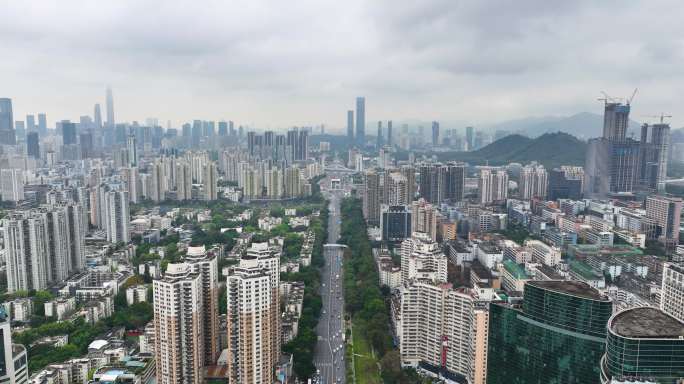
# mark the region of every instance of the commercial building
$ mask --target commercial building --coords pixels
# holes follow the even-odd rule
[[[16,145],[16,137],[15,133],[12,103],[11,99],[7,98],[0,98],[0,145]]]
[[[657,239],[669,248],[674,249],[679,242],[679,237],[681,220],[682,204],[682,199],[658,195],[651,195],[646,198],[645,206],[646,212],[646,216],[654,221],[656,225],[656,232],[653,237]]]
[[[362,147],[365,145],[365,123],[366,125],[365,116],[365,97],[356,97],[356,143]]]
[[[583,190],[584,180],[584,167],[568,166],[562,166],[559,168],[555,168],[550,171],[548,175],[548,184],[547,199],[550,200],[566,199],[577,200],[581,199]]]
[[[538,383],[572,383],[581,384],[598,382],[600,361],[604,351],[607,324],[612,312],[612,302],[587,284],[575,281],[531,281],[525,284],[522,307],[493,302],[490,306],[488,355],[487,359],[487,384]]]
[[[376,170],[371,170],[366,172],[364,176],[363,199],[363,211],[364,217],[369,224],[370,225],[378,225],[380,221],[380,211],[381,199],[383,194],[380,182],[381,176]]]
[[[623,383],[642,383],[673,384],[680,383],[684,375],[684,323],[657,308],[649,307],[637,307],[622,311],[611,317],[608,323],[608,331],[605,347],[605,355],[601,361],[601,384]]]
[[[380,225],[382,236],[382,240],[388,242],[399,242],[411,236],[411,212],[407,206],[403,205],[383,205],[381,209],[381,220]]]

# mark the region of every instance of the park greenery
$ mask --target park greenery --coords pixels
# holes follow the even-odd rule
[[[318,322],[322,306],[322,301],[319,293],[320,283],[320,268],[324,265],[323,244],[327,232],[328,214],[327,209],[322,209],[320,216],[311,222],[310,229],[314,231],[316,238],[312,255],[312,262],[310,266],[301,267],[298,273],[281,273],[281,281],[302,281],[305,285],[302,314],[299,320],[298,333],[294,339],[283,346],[283,351],[293,355],[294,372],[299,379],[305,382],[315,374],[316,370],[314,363],[314,351],[317,340],[315,329]]]
[[[399,355],[392,341],[389,315],[390,311],[387,293],[380,288],[378,273],[372,253],[372,245],[367,236],[366,224],[362,212],[360,199],[347,198],[342,201],[341,209],[342,221],[340,242],[349,246],[345,256],[344,282],[346,310],[352,317],[354,354],[357,354],[356,347],[363,347],[364,352],[358,364],[354,365],[357,382],[378,382],[372,378],[380,375],[383,383],[414,383],[421,382],[419,377],[413,372],[401,369]],[[380,373],[377,372],[380,365]]]

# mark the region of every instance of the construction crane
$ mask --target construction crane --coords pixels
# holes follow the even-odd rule
[[[598,98],[597,100],[602,101],[604,101],[604,104],[610,103],[619,102],[623,100],[622,98],[618,98],[609,96],[606,92],[602,91],[601,90],[601,94],[604,96],[602,98]]]
[[[651,118],[655,118],[659,119],[661,125],[662,124],[663,124],[665,119],[668,118],[672,118],[672,115],[667,115],[664,113],[659,114],[661,115],[653,115],[645,116]]]
[[[639,88],[635,88],[631,96],[627,100],[627,105],[630,105],[632,102],[637,93],[638,89]]]

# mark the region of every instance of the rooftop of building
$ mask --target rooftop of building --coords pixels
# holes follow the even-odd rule
[[[571,295],[594,300],[608,301],[609,299],[604,296],[597,290],[586,283],[578,281],[566,280],[549,280],[545,281],[530,281],[526,284],[544,289],[565,294]]]
[[[503,263],[505,269],[512,275],[517,279],[530,279],[530,278],[523,267],[511,260],[504,260]]]
[[[570,269],[585,279],[590,280],[601,279],[602,275],[595,271],[587,264],[581,261],[576,260],[572,260],[570,263]]]
[[[684,323],[671,316],[659,309],[654,307],[639,307],[625,310],[613,316],[609,324],[611,331],[620,336],[632,338],[663,338],[684,339]]]

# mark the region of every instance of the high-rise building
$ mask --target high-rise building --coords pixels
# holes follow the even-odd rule
[[[218,200],[217,190],[217,186],[218,180],[216,164],[212,161],[209,161],[204,167],[203,185],[204,199],[209,201]]]
[[[441,164],[422,164],[419,168],[419,190],[420,196],[429,202],[437,204],[441,203],[441,202],[444,197],[444,170],[441,166]]]
[[[54,206],[46,206],[36,209],[10,212],[2,221],[3,225],[2,229],[6,252],[8,291],[13,292],[20,290],[38,290],[45,289],[52,283],[63,281],[72,274],[85,268],[85,235],[84,213],[81,204],[62,204]]]
[[[94,104],[94,125],[96,130],[101,130],[103,127],[101,108],[99,103]]]
[[[440,144],[440,129],[439,122],[433,120],[432,125],[432,145],[435,146],[439,146]]]
[[[35,132],[37,131],[37,127],[35,117],[35,115],[29,114],[30,115],[26,115],[26,127],[27,133],[30,132]]]
[[[130,202],[135,204],[139,202],[139,199],[141,195],[141,189],[139,185],[140,183],[138,169],[137,167],[127,167],[125,168],[121,168],[121,177],[127,192],[128,192]]]
[[[11,99],[7,98],[0,98],[0,144],[7,145],[16,145],[16,137],[15,133],[12,103]]]
[[[136,135],[130,134],[127,138],[128,161],[128,167],[134,167],[138,165],[138,147],[137,149]]]
[[[409,189],[408,182],[405,176],[398,172],[388,172],[390,171],[384,173],[384,184],[383,189],[384,195],[383,202],[391,206],[398,205],[406,205],[410,203],[412,199],[409,195]]]
[[[639,177],[639,183],[644,187],[652,191],[664,192],[665,188],[665,182],[667,175],[667,169],[670,147],[670,128],[669,124],[660,123],[652,125],[644,124],[641,129],[640,152]],[[649,130],[651,134],[650,141],[648,136]]]
[[[465,183],[465,174],[466,176],[465,164],[451,162],[444,165],[445,169],[443,175],[444,179],[443,198],[452,201],[462,201],[464,197]]]
[[[40,152],[39,135],[37,131],[27,133],[27,152],[28,156],[32,157],[35,159],[40,159]]]
[[[584,168],[575,166],[562,166],[559,168],[555,168],[550,171],[548,175],[548,184],[547,199],[554,201],[560,199],[565,199],[578,200],[582,198],[584,178]]]
[[[365,146],[365,97],[357,97],[356,100],[356,139],[357,143],[361,146]]]
[[[124,191],[109,191],[104,193],[104,220],[107,237],[107,241],[114,243],[128,243],[130,240],[130,217],[128,192]]]
[[[279,262],[280,252],[273,249],[266,243],[254,243],[241,260],[239,266],[235,267],[227,279],[227,313],[228,367],[229,383],[243,383],[268,384],[272,383],[278,358],[280,354],[279,295]]]
[[[521,198],[527,200],[534,198],[545,198],[547,193],[548,185],[548,175],[545,168],[542,165],[532,164],[523,167],[520,174],[520,178],[518,186],[519,192]]]
[[[61,122],[62,132],[63,144],[68,145],[77,144],[77,133],[76,124],[71,122],[68,120],[64,120]]]
[[[408,206],[404,205],[382,205],[381,210],[381,220],[380,225],[382,236],[382,240],[386,242],[397,242],[402,241],[411,236],[411,212]]]
[[[192,200],[192,177],[191,168],[188,163],[183,161],[179,161],[176,165],[176,198],[179,200]]]
[[[475,132],[473,127],[472,126],[468,126],[465,130],[466,130],[466,151],[470,151],[474,150],[474,134]]]
[[[364,217],[370,225],[375,225],[379,224],[380,218],[380,207],[383,193],[382,192],[382,187],[380,182],[381,176],[376,170],[369,170],[364,175],[363,204],[363,211]]]
[[[387,145],[391,146],[389,147],[393,146],[393,134],[392,130],[393,130],[392,124],[392,120],[389,120],[387,123]]]
[[[47,133],[47,125],[46,114],[44,113],[39,113],[38,116],[38,131],[41,137],[43,137],[48,134]]]
[[[381,149],[384,144],[383,142],[382,121],[378,121],[377,129],[376,142],[376,146],[379,150],[380,147]]]
[[[421,279],[403,287],[401,296],[400,349],[402,366],[426,367],[454,379],[452,382],[473,383],[474,371],[474,313],[474,299],[469,293],[452,289],[450,284],[436,284],[428,280]]]
[[[400,169],[401,174],[405,177],[407,181],[406,186],[407,184],[407,190],[406,194],[408,198],[407,202],[411,202],[414,200],[416,192],[416,171],[414,167],[410,165],[403,165]]]
[[[684,323],[657,308],[645,306],[627,309],[620,312],[611,317],[608,323],[608,330],[605,345],[605,356],[601,359],[600,368],[600,384],[625,383],[680,383],[684,375]]]
[[[155,335],[155,357],[157,382],[161,384],[173,384],[177,383],[198,384],[204,382],[201,368],[205,365],[206,353],[204,342],[206,341],[204,315],[208,309],[204,308],[203,285],[202,274],[198,271],[194,271],[190,264],[184,263],[173,263],[168,266],[163,278],[153,281],[153,292]]]
[[[626,140],[626,136],[629,122],[630,104],[623,105],[622,103],[615,103],[606,101],[604,107],[604,120],[603,133],[602,137],[610,141],[622,142]]]
[[[114,106],[113,96],[111,87],[107,87],[106,92],[106,124],[107,126],[112,127],[115,125]]]
[[[412,202],[411,207],[411,233],[422,233],[427,235],[433,241],[437,241],[437,210],[433,205],[421,198],[421,199]]]
[[[12,330],[10,322],[10,316],[6,312],[4,307],[0,307],[0,382],[10,384],[24,384],[29,382],[27,353],[26,348],[22,345],[12,343]]]
[[[2,201],[18,202],[24,199],[24,177],[22,169],[0,169],[0,191],[2,195]]]
[[[596,383],[600,372],[600,362],[605,348],[606,328],[612,313],[612,302],[586,283],[577,281],[548,281],[528,281],[524,287],[522,309],[509,304],[495,303],[490,304],[489,323],[489,337],[487,359],[487,384],[532,383]]]
[[[683,322],[684,322],[684,266],[674,263],[664,263],[663,267],[660,304],[661,310]]]
[[[228,123],[224,121],[220,121],[218,124],[218,132],[219,136],[227,136],[228,134]]]
[[[680,217],[682,210],[682,199],[659,195],[649,195],[646,199],[645,206],[646,212],[646,216],[654,221],[656,225],[655,238],[672,250],[679,242],[680,225],[681,221]]]
[[[478,180],[479,198],[480,204],[490,204],[496,202],[501,202],[506,200],[508,196],[508,175],[503,169],[486,167],[480,170],[480,174]]]
[[[201,281],[202,298],[203,302],[201,315],[204,329],[204,365],[213,365],[218,357],[220,351],[218,343],[219,335],[219,285],[218,281],[219,275],[217,257],[212,253],[208,253],[204,246],[194,247],[190,246],[187,251],[183,261],[189,265],[193,273],[199,273]]]
[[[589,140],[586,157],[585,168],[586,174],[585,193],[590,197],[602,197],[610,193],[632,192],[639,179],[639,164],[641,148],[641,143],[626,136],[629,120],[630,104],[625,105],[618,103],[606,102],[604,107],[604,118],[603,137]]]

